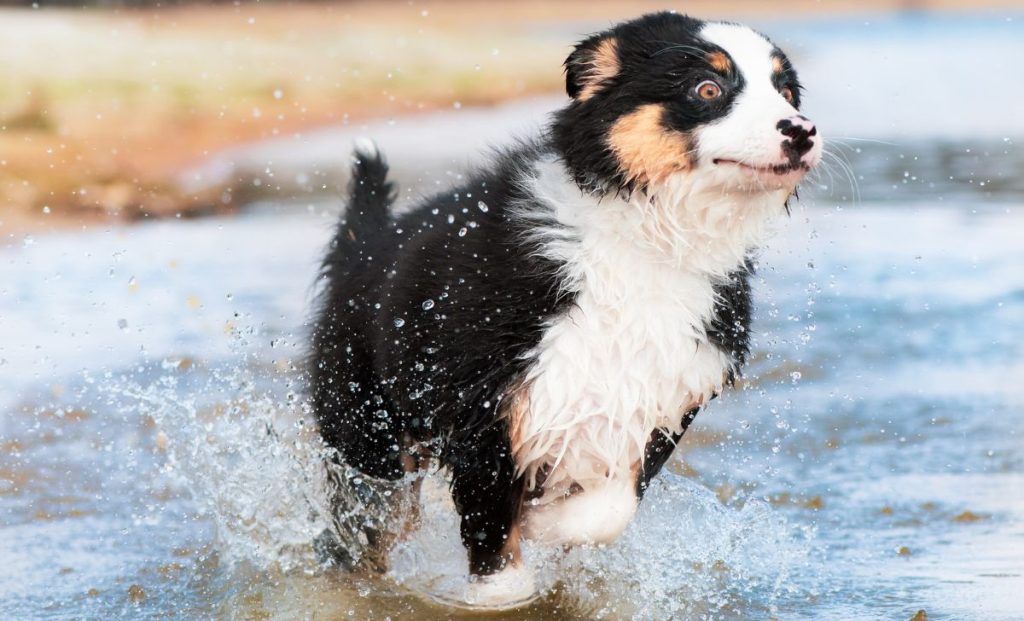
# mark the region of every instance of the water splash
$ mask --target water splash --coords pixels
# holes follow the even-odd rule
[[[651,486],[634,520],[621,539],[611,546],[578,548],[562,560],[565,596],[582,605],[593,601],[591,615],[600,618],[662,619],[667,618],[727,618],[736,613],[745,618],[758,609],[773,613],[780,599],[797,593],[789,578],[806,560],[812,551],[813,530],[791,525],[762,501],[749,500],[741,505],[723,505],[711,491],[692,480],[666,471]]]
[[[249,562],[258,567],[313,570],[317,564],[311,541],[330,524],[323,500],[328,482],[322,463],[323,445],[310,426],[302,404],[283,402],[268,391],[258,389],[251,368],[241,367],[214,371],[201,382],[201,387],[183,387],[184,378],[173,372],[176,362],[166,360],[163,366],[168,372],[146,386],[125,379],[110,388],[128,403],[122,407],[135,408],[155,420],[159,441],[168,454],[161,471],[192,496],[201,512],[213,519],[223,560]]]
[[[178,369],[179,361],[167,361],[159,378],[144,386],[135,381],[114,382],[120,402],[154,418],[167,457],[162,473],[188,491],[215,526],[219,558],[226,568],[243,566],[262,572],[321,574],[331,565],[388,570],[385,577],[370,578],[379,597],[411,592],[428,598],[438,592],[452,592],[466,582],[466,555],[460,541],[458,523],[443,472],[390,483],[374,482],[336,463],[311,424],[309,406],[290,392],[284,397],[256,382],[267,370],[245,366],[206,373],[194,386]],[[546,606],[595,618],[648,618],[722,616],[734,610],[773,609],[776,599],[791,595],[789,573],[807,559],[812,532],[790,525],[765,503],[756,500],[724,506],[711,491],[692,480],[666,471],[651,487],[635,519],[622,538],[613,545],[579,547],[568,553],[528,544],[524,545],[525,560],[536,570]],[[395,542],[386,560],[369,554],[384,537]],[[412,492],[418,484],[420,502],[417,506]]]
[[[620,540],[611,545],[579,547],[567,553],[528,544],[524,545],[524,561],[535,569],[548,604],[574,615],[585,615],[589,618],[623,618],[644,619],[726,617],[730,611],[775,610],[777,601],[803,592],[792,585],[790,575],[804,565],[812,551],[813,529],[791,525],[765,502],[750,499],[741,505],[723,505],[711,491],[692,480],[666,471],[651,487],[635,519]],[[392,550],[390,577],[404,587],[417,593],[455,592],[465,580],[466,556],[459,539],[458,521],[443,481],[428,478],[423,485],[420,528]]]

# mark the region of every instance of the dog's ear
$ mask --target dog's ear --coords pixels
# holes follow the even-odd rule
[[[594,35],[579,43],[565,61],[566,89],[569,96],[578,101],[587,101],[611,82],[619,74],[620,68],[619,52],[616,38],[608,33]]]

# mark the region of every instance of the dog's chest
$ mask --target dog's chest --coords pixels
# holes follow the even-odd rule
[[[705,276],[674,267],[643,261],[640,257],[601,246],[576,259],[578,289],[575,304],[567,314],[554,320],[545,331],[519,398],[518,420],[513,420],[513,445],[518,463],[532,483],[539,472],[545,491],[557,495],[576,485],[585,489],[608,479],[634,475],[653,430],[678,431],[684,413],[719,392],[733,360],[706,339],[705,328],[715,310],[714,284]]]

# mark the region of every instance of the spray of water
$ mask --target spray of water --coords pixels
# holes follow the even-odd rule
[[[167,451],[164,474],[187,491],[216,526],[218,553],[225,572],[241,566],[258,570],[315,576],[333,568],[385,570],[370,582],[382,598],[410,592],[425,596],[454,591],[467,580],[465,554],[459,539],[458,519],[451,502],[443,471],[425,475],[416,494],[413,476],[388,485],[367,479],[340,464],[315,433],[306,404],[297,396],[258,384],[267,367],[252,365],[205,373],[196,385],[177,370],[177,361],[166,361],[161,376],[143,387],[137,380],[118,383],[119,401],[154,418]],[[650,489],[632,525],[614,545],[575,548],[569,552],[525,545],[525,559],[535,570],[549,606],[594,618],[723,618],[731,611],[763,609],[770,614],[779,599],[789,596],[790,572],[804,563],[811,548],[811,532],[791,526],[765,503],[753,500],[723,506],[713,493],[695,481],[666,471]],[[373,555],[385,539],[391,545],[386,559]]]

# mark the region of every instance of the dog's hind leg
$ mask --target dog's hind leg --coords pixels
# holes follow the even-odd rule
[[[396,540],[401,541],[407,540],[420,525],[421,496],[423,479],[431,465],[431,454],[423,445],[416,442],[409,433],[403,435],[403,445],[401,459],[402,467],[407,476],[414,475],[408,485],[402,492],[401,502],[396,505],[396,509],[402,513],[398,517],[400,521],[400,527],[396,535]]]
[[[326,444],[338,452],[326,462],[331,488],[329,502],[335,532],[326,531],[318,539],[317,546],[322,559],[350,568],[363,564],[383,570],[392,514],[390,498],[403,475],[402,448],[405,420],[382,393],[380,383],[371,369],[371,359],[347,339],[325,331],[326,337],[319,342],[313,375],[312,394],[319,430]],[[334,330],[336,324],[327,327]]]
[[[380,381],[372,370],[372,358],[357,346],[332,333],[331,338],[324,338],[318,349],[312,389],[315,412],[321,435],[328,445],[338,450],[343,462],[374,478],[395,481],[405,475],[401,457],[405,420],[382,391]]]

